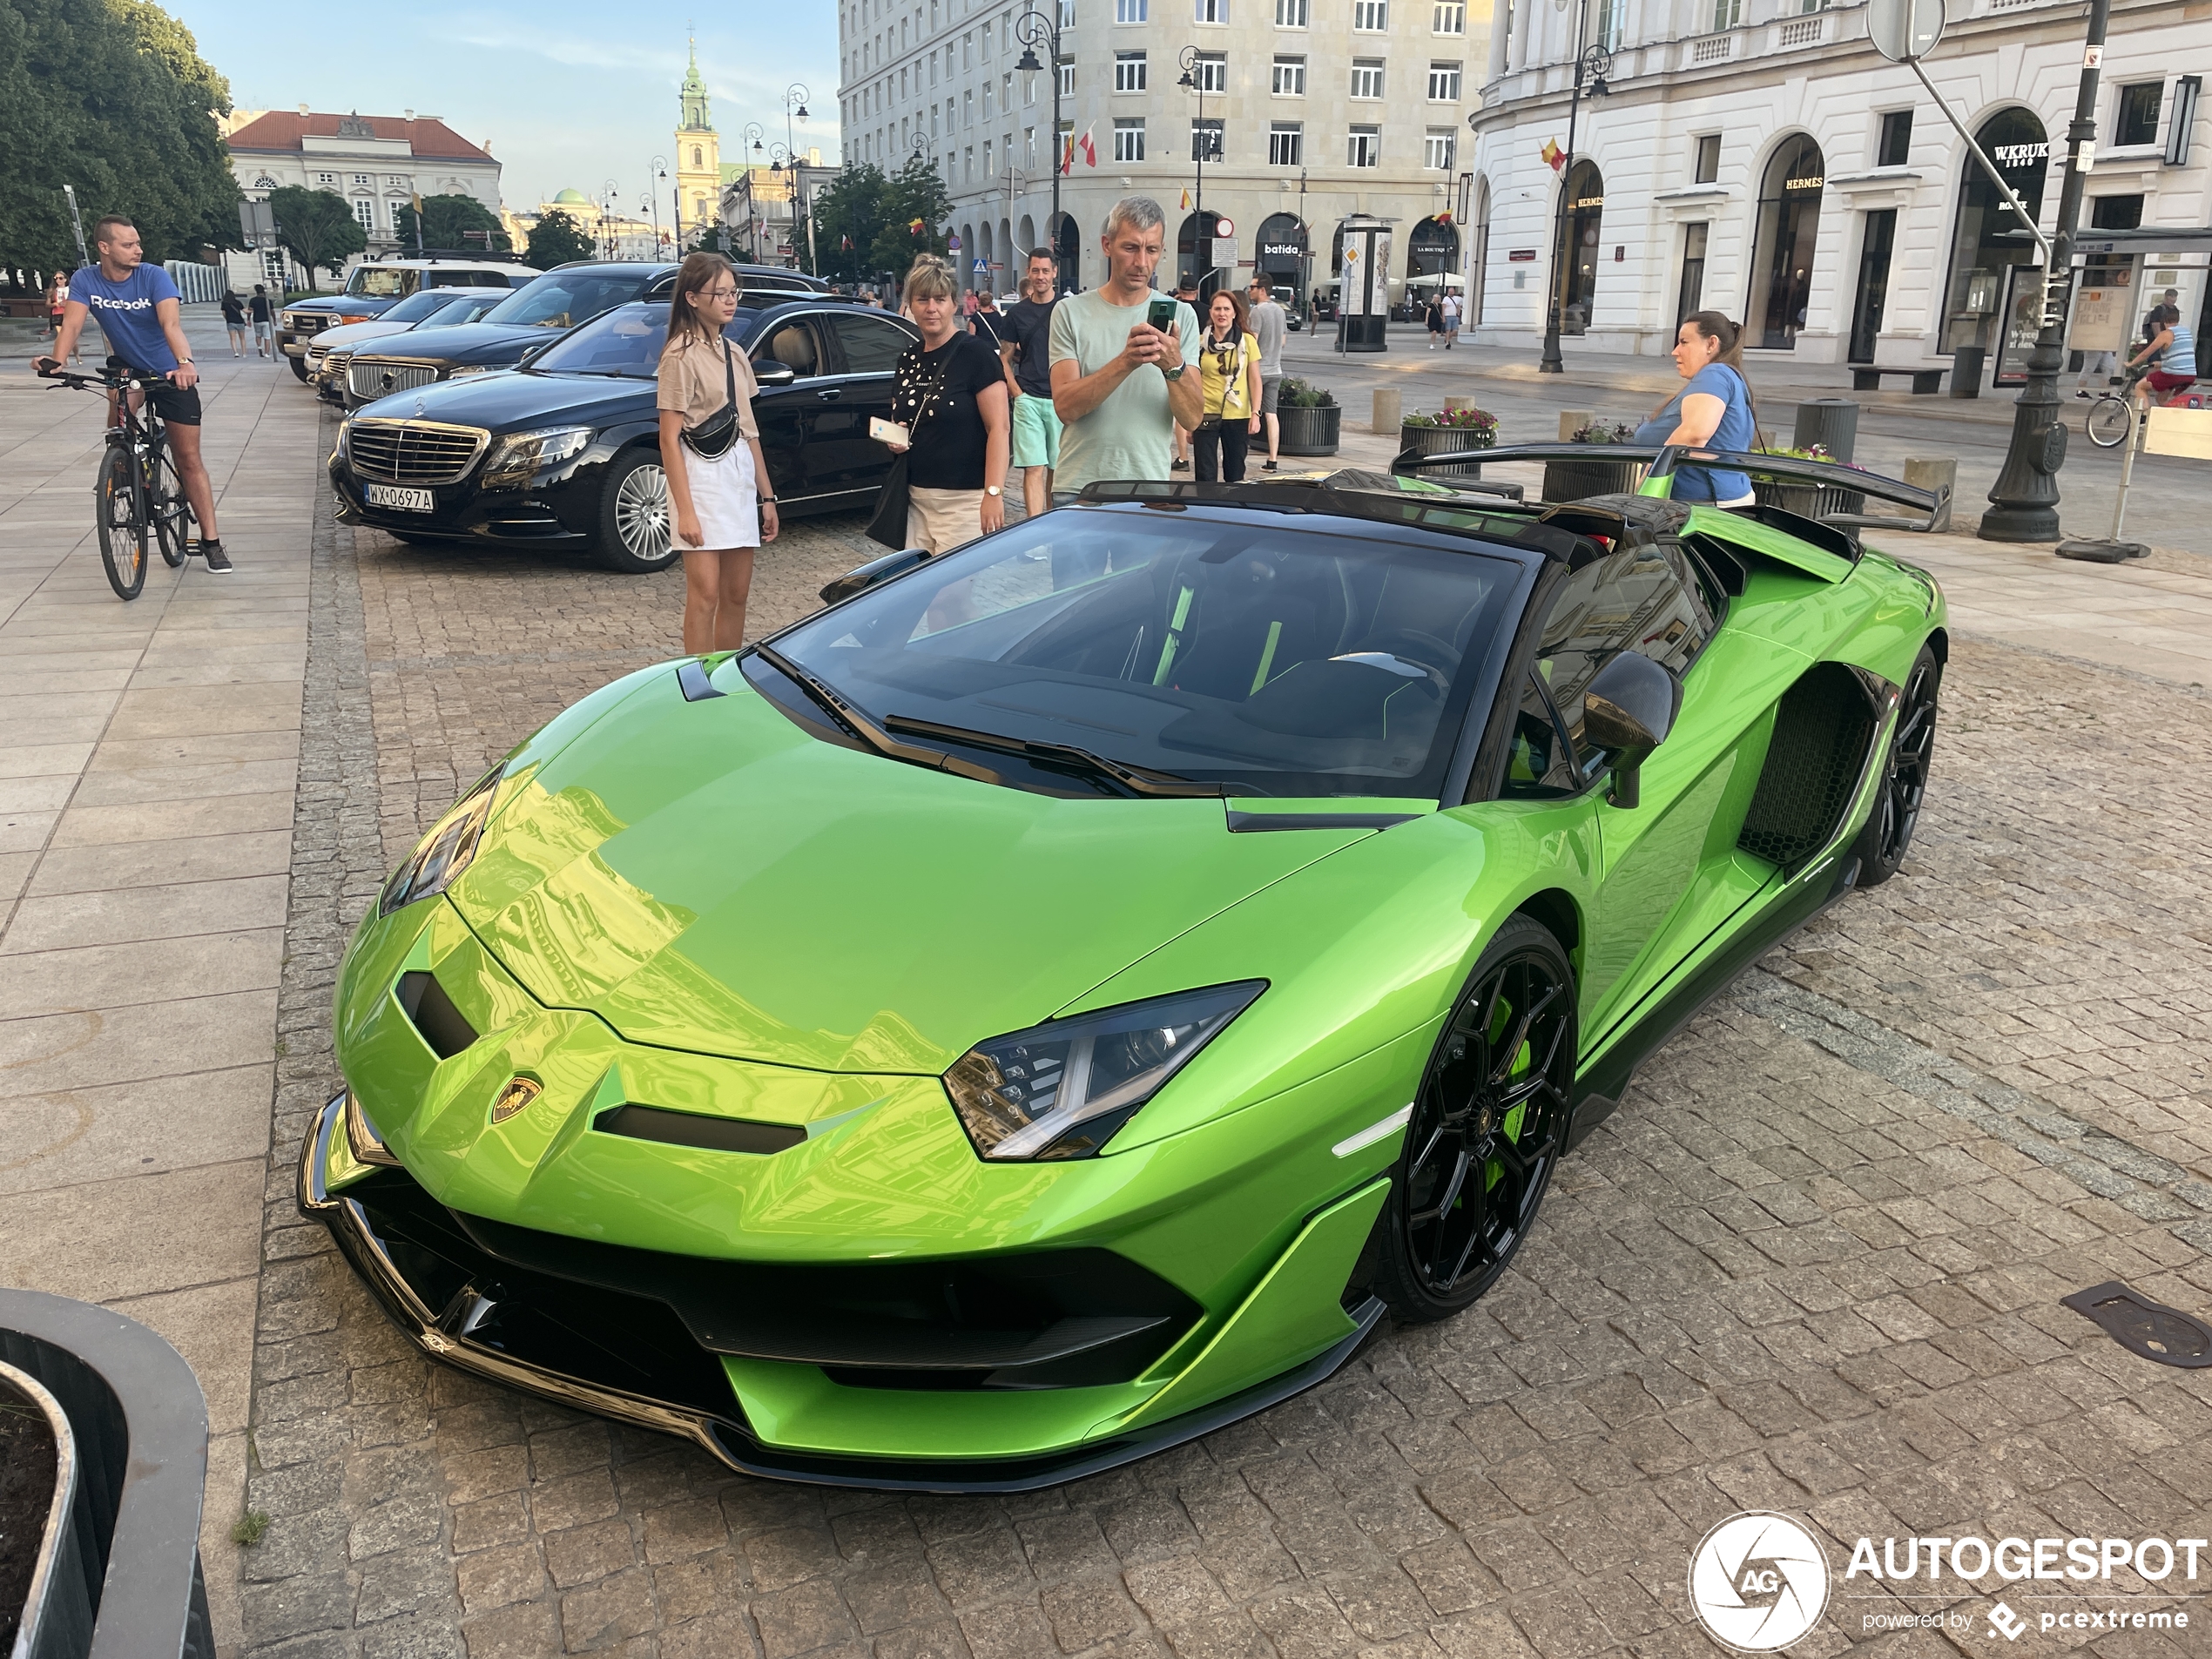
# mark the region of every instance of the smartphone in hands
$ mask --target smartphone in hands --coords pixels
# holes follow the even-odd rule
[[[1171,333],[1175,331],[1177,302],[1171,298],[1158,298],[1150,301],[1148,307],[1147,320],[1150,326],[1163,332]]]
[[[871,438],[889,444],[909,448],[911,442],[910,430],[905,424],[890,421],[879,417],[870,417],[868,434]]]

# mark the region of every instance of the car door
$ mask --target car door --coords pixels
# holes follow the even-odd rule
[[[805,313],[772,317],[756,339],[750,351],[757,375],[764,365],[776,363],[792,371],[792,378],[784,384],[762,386],[753,406],[774,494],[792,505],[820,492],[811,475],[809,450],[827,361],[824,339]]]
[[[893,459],[887,447],[867,435],[872,418],[890,419],[896,363],[917,336],[887,316],[856,307],[817,314],[831,333],[837,353],[834,379],[824,388],[808,463],[826,489],[872,493],[879,489]]]

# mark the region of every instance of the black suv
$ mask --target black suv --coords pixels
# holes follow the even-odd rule
[[[534,348],[547,346],[551,331],[567,330],[622,304],[670,296],[678,266],[666,262],[577,262],[555,267],[512,295],[477,322],[380,344],[355,354],[348,367],[343,401],[352,408],[392,394],[516,366]],[[774,267],[738,266],[738,275],[749,295],[806,294],[826,291],[827,285],[806,274]]]
[[[655,374],[667,331],[666,303],[622,304],[556,341],[516,372],[425,387],[372,403],[347,419],[329,464],[341,521],[373,526],[412,543],[455,543],[595,550],[605,567],[634,574],[660,570],[675,560],[658,443]],[[892,457],[867,432],[871,417],[888,417],[896,360],[919,336],[903,320],[826,293],[740,309],[725,333],[750,355],[761,390],[754,407],[772,484],[785,517],[872,505]]]

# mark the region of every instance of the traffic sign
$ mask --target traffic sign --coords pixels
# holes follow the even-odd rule
[[[1892,61],[1912,62],[1927,54],[1941,37],[1946,20],[1944,0],[1870,0],[1868,10],[1869,39],[1879,54]]]
[[[972,260],[971,271],[974,275],[987,275],[990,267],[988,262],[980,258]]]

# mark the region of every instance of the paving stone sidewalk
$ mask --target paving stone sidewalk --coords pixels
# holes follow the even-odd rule
[[[1017,1499],[900,1497],[779,1486],[738,1478],[692,1449],[529,1401],[420,1362],[291,1198],[302,1125],[332,1086],[327,1001],[342,942],[390,863],[482,766],[580,692],[672,649],[679,582],[604,576],[577,562],[427,553],[325,524],[317,535],[253,1418],[251,1501],[274,1518],[242,1569],[247,1649],[273,1656],[858,1656],[987,1659],[1144,1655],[1453,1659],[1708,1655],[1683,1588],[1690,1547],[1721,1516],[1757,1507],[1810,1517],[1841,1568],[1857,1535],[2202,1534],[2212,1480],[2212,1372],[2170,1370],[2127,1354],[2057,1298],[2111,1277],[2199,1313],[2212,1309],[2212,933],[2205,907],[2211,703],[2182,685],[1969,640],[1954,651],[1929,808],[1905,874],[1844,903],[1751,974],[1646,1069],[1620,1113],[1569,1161],[1512,1274],[1460,1320],[1386,1335],[1329,1386],[1186,1448],[1088,1481]],[[1946,1581],[1934,1600],[1900,1599],[1860,1578],[1796,1653],[1986,1654],[1986,1595]],[[755,621],[764,629],[811,608],[813,587],[872,551],[843,521],[796,527],[763,556]],[[2156,1659],[2212,1651],[2197,1632],[2073,1637],[2096,1655]],[[1973,1615],[1961,1633],[1869,1632],[1868,1613],[1956,1606]],[[2137,1607],[2174,1604],[2123,1572],[2109,1588]]]

